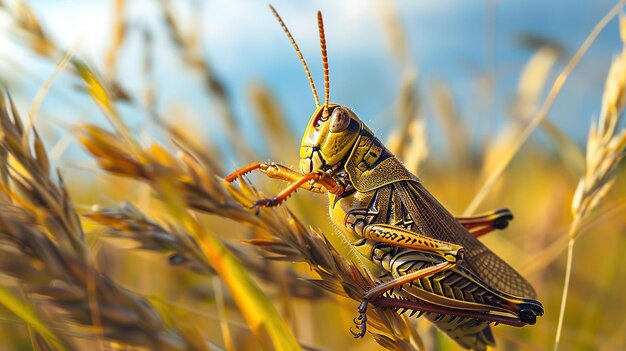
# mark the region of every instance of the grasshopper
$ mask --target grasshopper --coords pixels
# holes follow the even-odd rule
[[[426,190],[421,180],[407,170],[360,119],[347,107],[329,102],[330,89],[326,42],[321,11],[317,14],[322,57],[325,90],[324,103],[320,103],[310,71],[292,35],[274,8],[269,6],[292,44],[301,61],[309,81],[316,105],[303,137],[300,149],[300,173],[277,163],[255,163],[231,173],[224,179],[230,182],[256,169],[270,177],[290,182],[288,186],[272,198],[260,199],[254,203],[253,208],[277,206],[298,189],[328,194],[331,219],[361,255],[377,265],[373,273],[383,281],[366,291],[357,309],[355,337],[361,338],[366,334],[368,306],[398,310],[424,314],[440,329],[466,348],[482,349],[495,344],[490,327],[491,323],[501,323],[519,327],[535,323],[537,317],[544,314],[532,285],[476,238],[497,229],[504,229],[513,217],[508,209],[493,211],[481,216],[457,219]]]

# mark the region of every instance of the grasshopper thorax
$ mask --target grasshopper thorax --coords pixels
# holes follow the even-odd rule
[[[335,173],[342,165],[344,160],[349,157],[352,149],[357,140],[362,127],[362,123],[354,113],[344,106],[336,104],[320,105],[312,115],[302,139],[300,151],[300,169],[302,173],[321,172]],[[325,108],[327,112],[325,116]]]

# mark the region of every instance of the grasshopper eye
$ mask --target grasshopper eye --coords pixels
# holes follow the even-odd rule
[[[341,107],[336,107],[333,112],[330,119],[330,132],[335,133],[344,131],[350,123],[350,118],[347,112]]]

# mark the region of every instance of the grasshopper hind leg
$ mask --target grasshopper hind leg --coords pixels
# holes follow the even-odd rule
[[[496,230],[502,230],[508,227],[509,223],[514,217],[512,212],[509,209],[503,208],[471,217],[457,217],[456,220],[473,236],[477,238]]]
[[[351,331],[355,338],[361,338],[365,335],[367,324],[367,308],[369,303],[373,303],[386,293],[391,292],[396,288],[400,288],[404,285],[409,284],[413,281],[452,269],[460,264],[462,260],[460,258],[458,261],[454,262],[445,261],[435,265],[424,268],[414,272],[409,273],[404,276],[398,277],[390,281],[382,283],[372,288],[368,289],[357,309],[358,315],[354,321],[358,332]]]

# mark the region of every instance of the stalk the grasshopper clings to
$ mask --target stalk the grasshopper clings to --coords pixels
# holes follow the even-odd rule
[[[255,201],[254,208],[277,206],[298,189],[328,194],[330,216],[334,224],[365,259],[375,263],[376,269],[372,273],[381,282],[366,291],[357,309],[355,337],[362,338],[366,332],[368,307],[385,308],[426,315],[437,327],[465,348],[485,349],[487,345],[496,345],[489,324],[500,323],[519,327],[535,323],[537,316],[543,315],[543,308],[532,286],[517,272],[479,241],[477,237],[497,229],[504,229],[513,217],[509,209],[500,209],[477,217],[455,218],[429,193],[418,178],[406,169],[361,120],[347,107],[329,102],[329,76],[325,37],[321,12],[317,12],[325,86],[324,102],[320,104],[313,80],[298,46],[277,12],[271,8],[302,61],[316,102],[316,108],[309,121],[300,146],[300,172],[275,163],[256,163],[240,169],[227,176],[226,180],[230,182],[247,173],[258,169],[269,177],[289,182],[288,186],[274,197]]]

